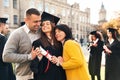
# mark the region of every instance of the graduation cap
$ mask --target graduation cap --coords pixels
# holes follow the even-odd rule
[[[90,32],[91,35],[95,35],[97,32],[98,31],[94,31]]]
[[[0,18],[0,23],[6,23],[7,19],[8,18]]]
[[[22,26],[26,23],[24,22],[22,22],[21,21],[20,26]]]
[[[113,28],[108,28],[109,32],[115,33],[117,30]]]
[[[41,20],[42,22],[48,20],[54,23],[55,23],[55,26],[57,24],[60,19],[59,17],[53,15],[46,12],[43,12],[41,16]]]

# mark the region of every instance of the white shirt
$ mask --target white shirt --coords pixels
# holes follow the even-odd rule
[[[40,34],[37,30],[35,33],[31,31],[30,30],[26,24],[23,26],[21,27],[24,27],[25,32],[27,33],[31,41],[32,44],[34,42],[32,41],[38,40],[36,39],[40,38]]]
[[[32,41],[38,40],[36,39],[40,38],[40,34],[37,30],[35,33],[31,31],[30,30],[26,24],[22,26],[22,28],[23,26],[26,33],[27,33],[31,41],[32,44],[34,42]],[[38,55],[38,59],[41,60],[42,59],[42,55],[40,58]],[[31,54],[27,56],[31,59],[32,55],[31,57]]]
[[[110,39],[112,40],[108,40],[111,45],[114,41],[114,39]]]

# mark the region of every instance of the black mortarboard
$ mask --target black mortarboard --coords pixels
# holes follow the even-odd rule
[[[54,23],[55,23],[55,26],[57,24],[60,19],[59,17],[53,15],[46,12],[43,12],[41,16],[41,21],[45,21],[48,20]]]
[[[24,22],[22,22],[21,21],[20,26],[22,26],[26,23]]]
[[[91,35],[94,35],[98,32],[95,31],[90,32]]]
[[[108,28],[109,32],[115,33],[116,31],[116,29],[112,28]]]
[[[6,23],[7,19],[8,18],[0,18],[0,23]]]

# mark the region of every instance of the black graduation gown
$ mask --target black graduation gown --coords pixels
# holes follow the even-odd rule
[[[61,68],[63,67],[59,67],[49,61],[47,61],[49,60],[45,57],[44,56],[40,62],[37,57],[31,62],[31,63],[30,67],[33,72],[34,72],[34,80],[66,80],[65,71]],[[46,47],[43,47],[43,46],[40,41],[39,39],[35,41],[34,40],[33,45],[35,48],[41,46],[46,50],[48,50],[51,55],[60,56],[62,56],[61,51],[63,50],[58,49],[51,45]],[[49,67],[47,66],[49,65]],[[47,68],[48,67],[48,70]],[[48,71],[45,71],[46,70]]]
[[[5,43],[6,43],[7,38],[3,36],[0,34],[0,80],[15,80],[15,74],[14,76],[13,71],[12,64],[11,63],[7,63],[3,62],[2,57],[2,55]]]
[[[116,40],[111,44],[108,43],[107,45],[108,47],[112,52],[110,55],[106,54],[106,59],[105,72],[105,80],[120,80],[120,42]]]
[[[101,61],[102,54],[103,48],[103,41],[100,41],[100,39],[97,43],[97,47],[91,46],[90,49],[90,54],[88,66],[90,75],[100,75]]]

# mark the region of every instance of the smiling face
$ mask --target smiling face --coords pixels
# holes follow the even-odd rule
[[[57,29],[55,31],[55,36],[58,42],[59,40],[62,44],[64,42],[66,35],[64,31]]]
[[[31,15],[26,17],[25,21],[31,31],[37,31],[39,29],[41,21],[41,17],[38,15],[33,14]]]
[[[50,21],[48,20],[44,21],[43,21],[41,25],[41,28],[44,33],[51,33],[52,30],[52,26]]]

